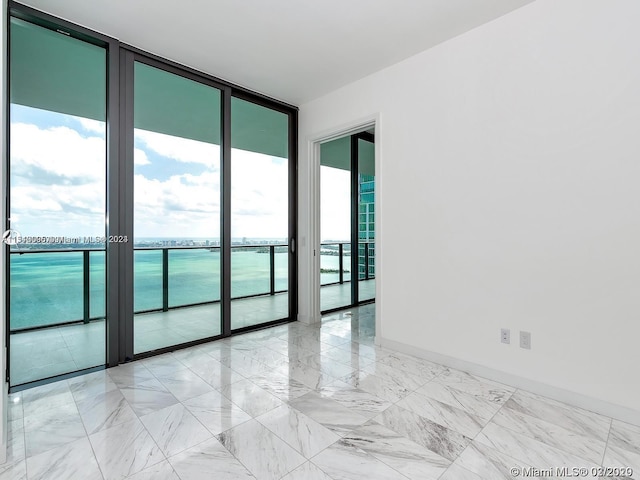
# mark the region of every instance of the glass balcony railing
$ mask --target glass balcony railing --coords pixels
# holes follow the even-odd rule
[[[320,257],[321,281],[321,286],[338,284],[342,284],[351,281],[352,276],[351,271],[351,242],[326,242],[321,244]],[[374,242],[359,242],[358,277],[361,280],[375,279],[375,246]]]
[[[11,332],[105,319],[105,249],[52,249],[11,251],[9,300],[11,316]],[[220,246],[177,247],[143,247],[134,249],[134,313],[143,313],[220,302]],[[284,244],[269,245],[235,245],[231,246],[232,282],[232,299],[238,299],[286,292],[288,288],[288,246]]]
[[[11,251],[9,301],[11,316],[11,332],[105,319],[105,250],[88,249],[56,249]],[[143,247],[134,249],[134,314],[220,302],[220,246],[177,247]],[[284,244],[269,245],[232,245],[231,250],[232,281],[231,290],[232,300],[281,293],[288,291],[288,246]],[[346,242],[330,242],[321,244],[321,286],[351,282],[351,244]],[[375,279],[374,242],[360,242],[359,247],[359,280]]]

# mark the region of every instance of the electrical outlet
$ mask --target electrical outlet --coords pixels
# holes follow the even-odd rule
[[[531,333],[529,332],[521,331],[520,334],[520,347],[526,349],[531,349]]]
[[[508,329],[503,328],[502,330],[501,328],[501,342],[505,344],[510,344],[510,330]]]

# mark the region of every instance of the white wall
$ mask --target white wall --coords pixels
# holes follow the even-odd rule
[[[308,140],[321,133],[363,117],[379,114],[381,122],[379,141],[379,237],[382,249],[378,263],[381,325],[377,333],[382,342],[401,344],[468,362],[544,385],[564,389],[634,414],[640,411],[640,34],[640,3],[636,0],[540,0],[452,40],[300,107],[300,161],[301,279],[309,277],[310,230],[305,221],[311,201],[309,189],[303,188],[310,174]],[[518,348],[518,330],[532,332],[532,351]],[[301,292],[300,317],[312,317],[308,291]],[[512,345],[500,344],[500,327],[511,328]]]
[[[5,308],[4,279],[5,251],[4,244],[0,243],[0,463],[4,463],[6,459],[7,431],[7,398],[8,386],[5,381],[6,360],[5,355]],[[0,7],[0,154],[1,164],[0,173],[0,225],[4,226],[5,222],[5,199],[4,179],[5,135],[5,81],[6,43],[7,0],[0,0]]]

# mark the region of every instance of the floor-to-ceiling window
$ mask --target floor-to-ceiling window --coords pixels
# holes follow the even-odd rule
[[[375,297],[375,162],[373,133],[362,132],[321,144],[320,169],[321,204],[320,295],[320,305],[323,312],[349,307],[359,303],[373,301]]]
[[[134,221],[133,230],[134,266],[134,355],[218,335],[222,332],[220,309],[220,186],[221,90],[139,61],[134,61],[133,116]]]
[[[9,333],[9,379],[12,389],[69,373],[118,363],[277,322],[293,320],[296,314],[295,191],[297,109],[127,46],[109,38],[17,4],[12,4],[10,32],[9,132],[7,173],[8,209],[4,241],[7,252],[7,325]]]
[[[107,77],[107,54],[104,46],[95,44],[15,18],[10,18],[10,70],[8,223],[5,241],[8,245],[8,319],[11,384],[16,385],[105,364],[105,236],[107,149],[106,139]],[[80,78],[75,73],[81,68],[84,73]]]
[[[289,317],[289,292],[290,222],[289,214],[290,206],[289,117],[284,113],[233,96],[231,103],[231,256],[231,326],[233,330],[265,323]]]

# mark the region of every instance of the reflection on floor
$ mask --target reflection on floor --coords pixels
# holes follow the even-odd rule
[[[323,286],[320,291],[320,301],[321,311],[332,310],[338,308],[343,308],[351,304],[351,285],[349,282],[342,284],[335,284]],[[359,301],[365,301],[375,298],[375,278],[368,280],[359,281]]]
[[[105,364],[105,328],[104,321],[93,321],[87,324],[79,324],[21,333],[11,335],[11,385],[17,385],[44,378]],[[139,314],[134,317],[134,350],[136,354],[178,344],[218,335],[220,334],[220,304],[206,305],[176,309],[165,312]],[[232,300],[232,328],[235,329],[288,317],[288,293],[269,296]]]
[[[309,326],[295,322],[218,341],[10,395],[8,462],[0,467],[0,478],[55,479],[230,479],[335,480],[368,479],[473,480],[513,478],[511,468],[596,467],[600,465],[632,468],[636,479],[640,470],[640,428],[463,372],[373,345],[374,305],[359,308],[325,317],[321,325]]]

